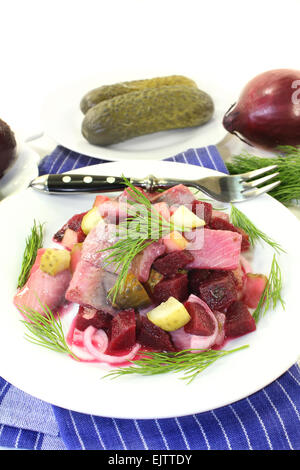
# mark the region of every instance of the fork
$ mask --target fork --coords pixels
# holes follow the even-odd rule
[[[180,184],[195,188],[215,200],[228,203],[245,201],[258,196],[271,190],[280,184],[278,180],[266,185],[263,184],[278,176],[279,172],[267,174],[276,169],[277,165],[270,166],[237,175],[223,175],[211,176],[195,180],[190,180],[167,178],[160,178],[150,175],[145,178],[128,178],[131,183],[148,191],[152,192],[158,189],[166,189],[174,186]],[[30,183],[30,187],[40,191],[52,194],[67,194],[103,192],[110,192],[123,189],[127,186],[123,177],[111,176],[79,174],[51,174],[38,177]]]

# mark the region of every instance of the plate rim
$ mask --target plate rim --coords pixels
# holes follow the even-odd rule
[[[124,414],[124,413],[111,415],[111,413],[106,414],[102,412],[100,413],[88,409],[83,411],[81,407],[74,406],[71,408],[75,411],[94,414],[100,416],[112,417],[128,419],[145,419],[166,418],[170,418],[176,416],[183,416],[189,414],[198,413],[208,411],[211,409],[216,409],[231,404],[256,392],[278,378],[282,374],[297,361],[297,356],[295,359],[291,359],[288,366],[278,374],[269,380],[269,382],[258,388],[253,388],[250,392],[249,390],[245,396],[237,398],[236,397],[230,402],[222,403],[217,406],[199,410],[198,408],[187,412],[172,414],[174,413],[154,416],[147,415],[143,416],[139,415],[135,416]],[[173,165],[196,167],[200,172],[204,168],[195,165],[187,165],[186,163],[176,162],[155,162],[155,164],[162,165]],[[126,164],[126,162],[113,162],[111,163],[105,163],[98,165],[92,165],[95,167],[99,167],[103,168],[103,166],[107,167],[112,165],[117,166]],[[51,399],[50,403],[68,408],[65,403],[63,406],[59,400],[54,400],[54,403]],[[277,201],[272,198],[268,195],[263,196],[271,200],[280,206],[285,207]],[[295,216],[288,211],[288,209],[284,208],[291,216],[294,219],[298,222]],[[215,173],[215,170],[209,170],[205,168],[203,170]],[[82,171],[81,167],[80,169],[72,170],[75,172]],[[148,160],[149,164],[154,164],[153,160]],[[18,198],[21,194],[16,194],[14,197]],[[46,398],[39,396],[38,398],[44,400]],[[24,190],[28,192],[33,190]],[[15,386],[20,386],[20,384]],[[49,401],[47,398],[46,401]],[[1,205],[0,210],[1,212]]]

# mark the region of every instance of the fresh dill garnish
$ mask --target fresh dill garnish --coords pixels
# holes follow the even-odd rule
[[[253,314],[253,319],[254,317],[256,323],[262,318],[271,306],[274,310],[278,303],[280,303],[284,309],[284,302],[281,296],[282,284],[282,280],[281,271],[276,258],[276,256],[274,253],[270,271],[267,283],[259,302],[258,305]]]
[[[280,252],[284,252],[283,248],[275,241],[255,226],[251,220],[242,212],[235,206],[231,203],[231,208],[230,217],[232,224],[239,228],[243,230],[248,234],[251,245],[254,246],[257,241],[263,241],[272,247],[275,251]]]
[[[25,338],[32,343],[54,351],[71,355],[74,359],[78,359],[68,346],[65,337],[61,321],[59,315],[55,316],[47,305],[44,305],[39,301],[42,308],[42,313],[32,309],[25,306],[18,306],[19,310],[25,318],[21,321],[29,332],[25,334]]]
[[[195,349],[188,349],[177,352],[143,352],[143,358],[131,361],[132,365],[127,367],[123,367],[113,370],[104,376],[106,377],[116,378],[118,377],[133,374],[137,374],[147,376],[151,376],[171,372],[184,374],[181,379],[187,380],[187,384],[191,382],[203,371],[219,359],[225,356],[249,347],[249,345],[245,345],[238,348],[230,350],[220,350],[204,349],[200,352],[194,353]]]
[[[154,242],[167,235],[172,231],[177,229],[181,231],[183,229],[177,227],[171,222],[166,220],[153,206],[146,196],[133,185],[127,178],[123,176],[124,181],[129,190],[129,194],[133,199],[127,198],[128,205],[127,209],[128,213],[128,217],[118,225],[116,234],[117,240],[115,244],[100,251],[107,251],[108,255],[103,260],[103,267],[113,264],[115,272],[118,272],[118,277],[116,283],[109,292],[110,297],[114,303],[118,293],[122,288],[127,277],[133,258]]]
[[[28,278],[31,269],[35,261],[38,249],[42,247],[43,241],[43,224],[37,223],[34,219],[34,223],[30,234],[26,240],[26,243],[22,261],[21,272],[18,279],[17,288],[22,288],[25,284]]]
[[[244,153],[234,156],[231,162],[226,162],[226,165],[230,174],[239,174],[272,165],[276,164],[278,166],[277,170],[280,174],[271,181],[281,180],[281,184],[269,192],[269,194],[282,203],[286,205],[290,204],[295,200],[300,200],[300,147],[286,146],[277,147],[280,155],[268,158],[252,155],[248,153]]]

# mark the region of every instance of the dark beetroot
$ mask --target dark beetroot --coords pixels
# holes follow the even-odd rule
[[[14,133],[12,131],[7,123],[0,119],[0,178],[2,177],[5,171],[14,161],[16,157],[17,153],[17,145]]]
[[[172,342],[170,335],[159,327],[153,324],[147,317],[141,316],[139,323],[139,328],[137,336],[137,342],[142,346],[157,351],[175,351],[175,348]]]
[[[95,308],[91,307],[84,306],[80,306],[75,322],[75,328],[79,329],[80,331],[84,331],[88,326],[92,326],[97,329],[104,329],[107,333],[111,327],[111,323],[113,316],[100,310],[96,310]]]
[[[211,273],[211,271],[206,269],[194,269],[188,272],[188,284],[189,292],[197,296],[199,295],[199,289],[200,283],[201,283],[208,279]]]
[[[113,319],[111,325],[111,336],[109,346],[109,351],[111,352],[124,351],[129,349],[135,345],[136,341],[136,315],[134,309],[129,309],[119,312]]]
[[[184,273],[174,275],[173,277],[163,279],[157,284],[155,286],[152,293],[152,298],[155,303],[159,304],[168,300],[169,297],[174,297],[181,302],[185,301],[188,296],[188,276]]]
[[[191,320],[184,327],[185,332],[191,334],[195,335],[208,336],[212,335],[215,329],[215,325],[211,317],[206,311],[199,303],[193,302],[185,302],[184,305],[188,312],[191,317]]]
[[[210,203],[197,200],[194,200],[192,204],[192,212],[202,219],[207,223],[205,224],[209,224],[212,216],[212,211],[213,209],[211,204]]]
[[[78,235],[77,238],[77,242],[79,243],[83,242],[86,237],[86,236],[82,230],[81,227],[82,220],[86,212],[78,214],[76,214],[71,218],[68,221],[60,230],[56,232],[53,238],[56,242],[61,242],[63,238],[65,233],[68,228],[79,234]]]
[[[209,226],[211,229],[218,230],[226,230],[239,233],[243,236],[242,237],[241,251],[247,251],[250,247],[250,243],[248,234],[238,227],[235,226],[231,223],[223,218],[219,217],[213,217],[210,222]]]
[[[240,301],[236,301],[230,305],[226,313],[225,326],[225,333],[226,337],[238,337],[256,330],[256,326],[255,321],[244,302]]]
[[[212,272],[209,278],[205,281],[200,284],[199,289],[199,297],[209,306],[211,310],[216,311],[216,310],[222,312],[228,308],[230,304],[237,300],[237,293],[236,284],[232,272],[229,271],[225,272]]]
[[[164,276],[168,276],[174,274],[179,270],[184,268],[188,264],[194,260],[193,255],[189,252],[185,250],[175,251],[162,256],[156,259],[153,264],[153,268]]]

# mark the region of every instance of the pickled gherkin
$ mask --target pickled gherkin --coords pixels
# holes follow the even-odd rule
[[[129,81],[122,82],[110,85],[105,85],[94,89],[85,94],[80,103],[81,111],[85,114],[91,108],[102,101],[110,99],[116,96],[126,94],[135,91],[140,91],[144,89],[157,88],[162,86],[181,85],[197,87],[196,83],[192,80],[184,76],[178,75],[171,75],[173,76],[159,77],[149,79]]]
[[[135,137],[166,130],[200,126],[211,119],[214,109],[213,101],[209,95],[197,88],[183,85],[176,85],[172,86],[163,86],[158,88],[146,89],[117,96],[111,99],[103,101],[90,109],[85,116],[82,125],[82,133],[89,143],[96,145],[105,146],[118,143]]]
[[[129,272],[124,283],[122,287],[118,292],[116,297],[114,301],[114,306],[124,309],[131,308],[139,308],[144,307],[150,304],[150,299],[147,292],[143,286],[133,274]]]

